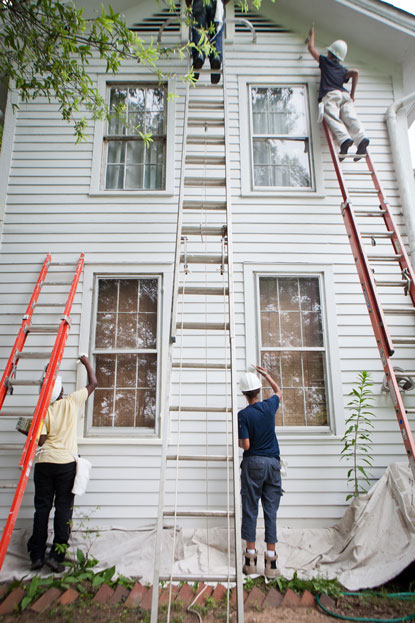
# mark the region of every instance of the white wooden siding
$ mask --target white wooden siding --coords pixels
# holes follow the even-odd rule
[[[183,120],[183,100],[176,100],[176,128],[169,128],[175,140],[174,161],[167,164],[175,170],[175,196],[152,196],[150,192],[126,196],[89,196],[92,157],[93,127],[87,141],[76,146],[71,126],[62,121],[56,105],[40,98],[36,102],[22,106],[18,114],[1,250],[1,276],[0,354],[4,365],[46,251],[60,261],[75,260],[80,251],[86,252],[86,263],[114,263],[114,272],[119,272],[119,262],[141,266],[173,263]],[[378,478],[391,461],[405,460],[403,446],[388,395],[380,393],[383,373],[340,212],[340,194],[322,130],[312,119],[312,131],[322,163],[323,193],[260,193],[241,195],[241,159],[249,155],[240,151],[243,112],[239,108],[239,79],[262,76],[265,84],[269,76],[284,83],[284,78],[318,82],[317,64],[306,55],[301,38],[289,33],[259,34],[257,46],[252,46],[248,35],[237,34],[233,45],[225,47],[230,105],[230,148],[233,202],[237,353],[238,371],[246,368],[245,341],[254,339],[255,327],[245,327],[243,262],[271,263],[282,268],[287,264],[323,264],[331,263],[333,268],[342,388],[346,404],[358,370],[367,369],[375,380],[374,478]],[[84,514],[94,510],[94,522],[110,525],[134,526],[155,522],[159,488],[160,446],[143,443],[92,442],[83,440],[79,451],[90,458],[95,469],[88,493],[77,501]],[[345,510],[347,464],[340,461],[341,440],[332,436],[297,435],[279,432],[281,451],[290,466],[279,516],[285,525],[331,525]],[[371,67],[359,50],[350,50],[347,65],[361,67],[356,107],[371,139],[372,153],[398,225],[405,234],[383,113],[394,99],[391,76]],[[202,452],[208,440],[211,452],[224,436],[224,421],[214,414],[207,427],[190,414],[183,418],[182,443],[187,451]],[[79,346],[79,329],[84,297],[82,280],[72,312],[73,323],[62,366],[65,390],[75,389],[75,362]],[[185,504],[203,504],[206,481],[206,468],[191,466],[181,470],[180,491]],[[200,376],[196,371],[184,388],[183,401],[192,404],[192,397],[209,393],[213,404],[221,404],[222,388],[219,374],[211,372],[207,386],[200,382]],[[222,504],[226,498],[221,467],[208,467],[208,498]],[[16,452],[3,452],[0,456],[1,479],[7,482],[18,476]],[[15,419],[0,418],[2,442],[21,443],[23,437],[14,431]],[[30,481],[19,518],[19,525],[29,525],[33,512],[32,501],[33,487]],[[204,338],[197,338],[185,350],[187,359],[204,358]],[[20,389],[7,403],[20,408],[32,404],[33,395]],[[4,519],[11,501],[11,493],[0,493],[0,515]],[[414,331],[412,320],[392,327],[403,336]],[[209,320],[222,319],[221,304],[208,306]],[[213,337],[208,356],[220,356],[221,339]],[[207,311],[195,301],[192,310],[192,320],[202,319]],[[25,362],[25,375],[39,375],[34,362]],[[391,289],[390,301],[405,303],[404,296]],[[414,368],[409,348],[404,351],[408,357],[398,363]],[[128,64],[122,71],[134,80],[136,68]],[[104,69],[98,63],[90,66],[93,78]],[[169,62],[169,71],[183,72],[184,68]],[[178,424],[173,417],[171,438],[174,442]],[[48,321],[53,310],[45,310],[40,320]],[[177,80],[177,93],[183,94],[183,86]],[[38,345],[45,344],[45,337],[37,336]],[[177,396],[177,386],[172,386],[173,401]],[[170,469],[166,478],[173,485]]]

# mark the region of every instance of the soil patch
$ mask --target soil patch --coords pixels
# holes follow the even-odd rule
[[[344,616],[361,617],[372,620],[381,619],[391,619],[413,615],[415,621],[415,596],[388,597],[384,595],[366,592],[357,596],[345,595],[334,600],[335,604],[333,608],[328,608],[334,613]]]

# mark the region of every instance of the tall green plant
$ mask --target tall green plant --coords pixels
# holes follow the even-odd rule
[[[347,494],[346,501],[367,492],[366,486],[370,486],[369,475],[367,471],[368,467],[372,467],[373,463],[371,434],[373,427],[371,418],[375,415],[368,409],[372,408],[373,393],[372,388],[373,384],[370,375],[367,371],[360,371],[358,375],[357,384],[348,395],[353,397],[347,406],[351,410],[351,414],[346,421],[346,431],[342,439],[344,445],[340,457],[352,462],[352,466],[347,472],[348,483],[353,483],[353,493]]]

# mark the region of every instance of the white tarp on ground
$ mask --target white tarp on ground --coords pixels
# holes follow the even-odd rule
[[[343,517],[335,526],[327,529],[300,529],[280,528],[278,548],[279,566],[283,575],[290,579],[296,570],[301,578],[320,576],[338,579],[347,589],[354,590],[378,586],[395,577],[415,559],[415,495],[414,484],[410,470],[406,464],[397,463],[390,466],[382,477],[367,494],[353,501]],[[99,536],[78,531],[73,534],[74,550],[79,546],[84,550],[92,543],[90,554],[99,560],[99,569],[116,565],[117,573],[132,577],[141,577],[141,583],[151,583],[155,540],[155,527],[149,527],[136,530],[106,529],[100,531]],[[226,575],[229,569],[226,556],[228,532],[220,527],[207,531],[201,529],[176,531],[176,553],[173,574],[204,574]],[[30,575],[26,544],[29,534],[28,530],[15,530],[0,577],[0,583]],[[161,574],[169,573],[173,539],[173,528],[166,528],[163,535],[162,562]],[[258,544],[262,546],[263,532],[259,531],[257,536]],[[259,573],[262,569],[262,553],[259,557]]]

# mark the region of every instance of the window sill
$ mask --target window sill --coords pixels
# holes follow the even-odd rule
[[[153,191],[147,190],[139,191],[103,190],[95,191],[92,190],[87,194],[91,197],[153,197],[174,197],[174,192],[167,190],[158,190]]]
[[[309,189],[311,190],[295,191],[290,191],[286,189],[279,190],[274,188],[267,190],[241,190],[241,196],[243,197],[262,198],[270,196],[270,197],[287,198],[304,198],[323,199],[327,196],[325,194],[316,190]]]
[[[147,438],[143,437],[138,438],[127,437],[129,438],[111,437],[100,438],[94,437],[84,437],[77,440],[78,446],[92,445],[97,446],[102,446],[107,445],[118,446],[131,445],[135,446],[139,445],[148,446],[162,446],[162,441],[160,437],[151,437]]]

